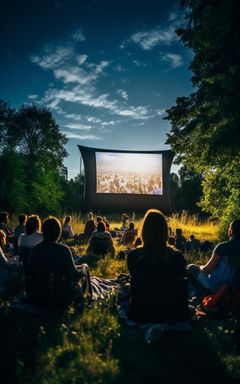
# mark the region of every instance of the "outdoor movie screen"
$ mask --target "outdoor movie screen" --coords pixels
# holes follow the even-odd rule
[[[159,195],[163,194],[162,160],[162,154],[144,154],[104,152],[96,152],[96,193],[103,193],[126,194],[136,194]]]

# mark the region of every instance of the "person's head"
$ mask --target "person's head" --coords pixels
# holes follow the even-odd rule
[[[33,233],[37,232],[41,230],[41,223],[40,219],[38,215],[32,215],[30,216],[29,216],[26,222],[26,235],[29,235]]]
[[[141,236],[143,241],[144,248],[148,249],[152,249],[161,250],[165,249],[168,238],[168,227],[167,222],[163,214],[159,210],[153,209],[149,209],[146,213],[143,220],[141,232]]]
[[[0,230],[0,247],[2,248],[3,252],[5,252],[6,246],[6,235],[4,231],[2,230]]]
[[[134,230],[134,223],[132,220],[129,224],[129,228],[130,230]]]
[[[18,220],[20,225],[24,225],[25,224],[27,219],[27,215],[25,214],[21,214],[18,216]]]
[[[106,229],[105,225],[103,221],[100,221],[97,226],[97,231],[100,232],[105,232],[105,228]]]
[[[65,220],[64,221],[64,225],[69,224],[71,221],[71,216],[66,216]]]
[[[228,232],[229,236],[230,237],[234,236],[235,237],[240,238],[240,219],[235,219],[237,220],[232,221],[230,224]]]
[[[44,221],[42,225],[43,239],[46,242],[57,242],[59,239],[61,235],[61,230],[62,230],[60,222],[56,217],[51,216],[44,220]]]
[[[101,216],[97,216],[96,220],[98,223],[104,220],[103,219]]]
[[[182,234],[182,229],[180,228],[176,228],[176,236],[181,236]]]
[[[0,212],[0,223],[2,223],[7,224],[9,221],[9,213],[5,211],[1,211],[3,212]]]
[[[91,212],[88,213],[88,218],[89,220],[93,220],[93,213]]]
[[[192,233],[190,236],[190,240],[194,240],[195,238],[195,237]]]

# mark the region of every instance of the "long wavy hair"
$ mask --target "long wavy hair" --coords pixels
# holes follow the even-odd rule
[[[163,258],[164,260],[165,252],[167,247],[168,233],[168,227],[166,219],[162,212],[156,209],[151,209],[146,212],[142,223],[141,234],[142,239],[144,252],[143,253],[143,257],[149,260],[155,261],[158,259]]]

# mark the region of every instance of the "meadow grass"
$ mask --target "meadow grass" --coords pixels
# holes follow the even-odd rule
[[[119,320],[117,309],[117,298],[113,296],[104,302],[91,305],[87,304],[83,306],[71,306],[64,312],[34,317],[11,313],[8,300],[2,300],[0,306],[0,332],[1,340],[0,366],[4,367],[10,383],[41,384],[142,384],[175,383],[181,381],[199,383],[238,383],[240,379],[240,358],[233,338],[236,325],[236,318],[231,314],[223,319],[211,319],[203,318],[195,322],[191,332],[174,332],[167,334],[157,345],[149,346],[145,343],[143,331],[136,327],[127,326]],[[184,215],[179,221],[174,217],[169,218],[172,228],[182,227],[184,235],[188,233],[199,234],[199,239],[217,240],[217,224],[211,223],[199,223],[196,218],[188,218]],[[112,278],[123,272],[127,272],[126,261],[107,256],[100,259],[88,259],[92,275],[108,278]],[[197,252],[192,255],[186,255],[187,262],[205,262],[209,256]],[[83,219],[73,215],[73,227],[76,232],[81,232],[83,228]],[[120,225],[120,219],[107,217],[116,226]],[[124,248],[116,243],[116,253]],[[85,252],[86,245],[82,251],[82,256]],[[140,228],[141,220],[137,224]]]

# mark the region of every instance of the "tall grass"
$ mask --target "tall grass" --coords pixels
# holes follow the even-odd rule
[[[186,212],[182,212],[181,214],[175,214],[168,217],[168,223],[174,232],[177,228],[181,228],[185,237],[188,238],[192,234],[196,236],[200,241],[208,240],[214,242],[216,242],[218,238],[218,233],[219,227],[218,223],[210,220],[200,221],[198,217],[194,215],[190,215]]]

